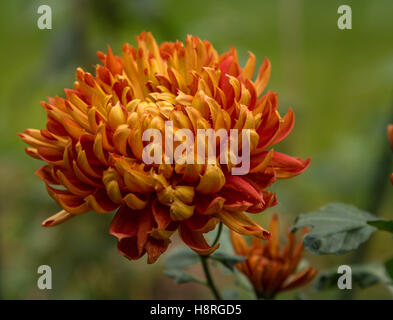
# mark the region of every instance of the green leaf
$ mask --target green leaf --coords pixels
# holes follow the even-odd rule
[[[236,264],[246,259],[246,257],[222,252],[217,252],[212,255],[209,257],[221,263],[226,267],[232,271],[233,271]]]
[[[387,273],[392,280],[393,280],[393,258],[391,258],[391,259],[385,262],[385,268]]]
[[[379,219],[381,220],[369,221],[368,220],[368,224],[375,227],[379,230],[386,231],[392,233],[393,233],[393,221],[391,220],[387,220]]]
[[[203,284],[205,284],[205,282],[181,270],[177,269],[172,269],[164,271],[164,274],[171,278],[173,278],[175,282],[180,284],[183,283],[195,282]]]
[[[236,278],[236,283],[239,287],[243,289],[247,292],[253,292],[253,287],[250,281],[244,274],[240,272],[236,269],[234,269],[234,274]]]
[[[240,295],[239,290],[238,290],[235,288],[227,288],[229,289],[225,289],[222,293],[222,297],[223,295],[224,300],[232,300],[239,299]]]
[[[342,254],[358,248],[364,242],[365,242],[376,229],[368,224],[369,221],[373,221],[378,219],[373,215],[359,209],[354,206],[340,203],[331,203],[312,213],[299,215],[296,220],[292,228],[292,232],[303,227],[310,226],[313,228],[303,237],[303,245],[309,251],[315,254]]]
[[[389,278],[386,272],[384,267],[380,264],[376,263],[369,263],[371,264],[355,265],[351,267],[352,271],[352,284],[357,285],[361,288],[366,288],[379,283],[389,286],[388,290],[391,290],[392,281]],[[320,273],[317,277],[314,282],[314,288],[318,291],[334,288],[338,289],[337,282],[340,276],[343,276],[337,272],[337,268],[332,268]]]
[[[165,262],[165,266],[169,269],[183,269],[191,265],[198,264],[199,260],[198,254],[191,250],[186,247],[181,247],[177,249],[176,249],[169,255],[168,256]]]

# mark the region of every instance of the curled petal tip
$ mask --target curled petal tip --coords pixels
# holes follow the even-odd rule
[[[52,227],[62,223],[68,220],[74,216],[74,215],[64,210],[61,210],[61,211],[50,217],[42,222],[42,226],[45,227]]]
[[[266,230],[263,230],[262,232],[262,236],[261,238],[265,240],[270,240],[272,236],[270,232]]]

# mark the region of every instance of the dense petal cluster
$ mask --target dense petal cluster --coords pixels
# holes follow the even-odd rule
[[[255,291],[260,298],[271,299],[277,294],[281,292],[299,287],[311,281],[317,273],[315,269],[308,267],[297,273],[297,269],[303,253],[302,239],[296,244],[295,234],[288,232],[288,243],[284,249],[280,251],[280,245],[278,239],[278,218],[275,214],[271,219],[269,230],[271,233],[271,238],[264,244],[261,239],[254,237],[251,245],[248,245],[244,239],[237,233],[231,232],[231,239],[235,251],[238,255],[247,256],[246,260],[239,263],[236,266],[238,270],[248,277],[253,286]]]
[[[237,54],[234,48],[219,56],[210,43],[188,35],[185,42],[168,42],[158,45],[150,33],[142,33],[137,38],[137,46],[123,45],[121,57],[115,56],[109,47],[107,53],[97,52],[101,63],[95,67],[95,76],[78,68],[73,89],[65,89],[65,98],[56,97],[42,103],[48,118],[45,130],[27,129],[19,136],[32,147],[25,149],[28,155],[46,162],[35,174],[45,182],[49,195],[64,209],[43,222],[43,226],[53,226],[79,214],[91,211],[103,214],[118,209],[109,231],[118,238],[118,247],[121,253],[130,259],[137,259],[147,253],[149,263],[153,263],[169,244],[171,235],[178,230],[181,238],[189,247],[202,254],[209,254],[217,248],[208,245],[202,234],[214,229],[219,220],[236,232],[266,239],[270,234],[242,212],[257,213],[276,204],[276,196],[268,189],[276,179],[293,177],[305,170],[310,162],[274,151],[271,147],[285,138],[295,124],[292,109],[283,117],[279,115],[277,94],[269,91],[262,96],[270,76],[270,62],[266,59],[260,68],[255,81],[252,81],[256,60],[251,52],[244,68],[239,67]],[[194,132],[199,129],[250,130],[251,166],[249,174],[241,176],[231,175],[231,164],[223,165],[219,163],[199,164],[146,164],[141,157],[147,142],[142,141],[142,133],[149,128],[157,129],[166,135],[164,122],[168,120],[173,122],[173,131],[186,128]]]

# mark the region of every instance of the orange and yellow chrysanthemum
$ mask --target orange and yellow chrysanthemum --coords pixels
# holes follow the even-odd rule
[[[238,255],[247,256],[246,260],[239,263],[236,266],[250,281],[253,286],[256,293],[259,298],[270,299],[274,298],[279,293],[288,290],[294,289],[306,284],[312,280],[317,272],[314,268],[308,267],[296,274],[298,266],[303,254],[302,238],[297,245],[296,243],[295,234],[288,232],[288,243],[284,249],[280,251],[280,245],[278,239],[278,218],[275,214],[271,219],[269,230],[271,233],[271,238],[264,243],[259,239],[254,237],[251,246],[247,245],[246,241],[237,233],[231,232],[231,238],[234,250]]]
[[[266,239],[270,234],[242,212],[257,213],[276,204],[276,196],[267,189],[277,179],[295,176],[306,169],[310,160],[302,160],[274,151],[271,147],[285,138],[293,128],[294,116],[291,109],[283,118],[278,112],[277,94],[269,91],[263,94],[270,76],[270,63],[266,58],[253,82],[256,58],[251,52],[244,68],[239,65],[235,48],[219,56],[211,43],[189,35],[184,42],[166,42],[158,46],[151,33],[142,33],[137,38],[137,48],[125,43],[121,57],[115,56],[109,47],[107,54],[99,51],[97,55],[102,64],[95,67],[95,76],[78,68],[73,89],[65,89],[65,98],[56,97],[42,103],[48,118],[45,130],[27,129],[20,136],[30,147],[25,149],[28,155],[46,162],[35,174],[45,182],[49,195],[64,209],[43,222],[44,227],[56,225],[77,215],[91,211],[105,213],[117,210],[109,231],[117,237],[119,251],[130,259],[137,259],[148,253],[148,263],[154,262],[166,249],[172,235],[177,229],[181,238],[189,247],[202,254],[209,254],[219,246],[210,247],[202,235],[214,228],[219,220],[236,232]],[[251,166],[249,174],[241,176],[231,175],[227,165],[215,164],[173,164],[147,165],[142,160],[142,151],[146,143],[141,140],[145,129],[154,128],[164,132],[163,123],[167,120],[173,121],[174,131],[185,128],[195,131],[200,128],[250,130]]]
[[[303,253],[302,239],[296,244],[295,233],[288,233],[288,244],[281,251],[278,236],[278,218],[275,214],[271,220],[269,230],[271,233],[271,238],[264,243],[261,239],[254,237],[251,245],[248,245],[244,239],[237,233],[231,232],[231,238],[234,250],[238,254],[247,258],[236,265],[239,271],[243,273],[250,281],[253,286],[258,298],[271,299],[281,292],[297,288],[311,281],[317,273],[315,269],[308,267],[297,273],[297,269]]]

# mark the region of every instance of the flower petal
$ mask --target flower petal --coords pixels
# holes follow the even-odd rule
[[[74,215],[64,210],[61,210],[61,211],[43,221],[42,224],[43,227],[51,227],[62,223],[68,220],[73,217],[74,217]]]
[[[261,192],[257,190],[249,183],[244,179],[239,176],[235,176],[229,175],[226,178],[226,182],[224,186],[219,193],[219,197],[220,196],[226,199],[225,205],[230,204],[239,203],[243,203],[247,202],[255,205],[263,203],[263,197]]]
[[[137,234],[138,225],[139,221],[139,217],[136,211],[129,208],[125,206],[121,206],[116,213],[111,223],[110,230],[109,232],[120,240],[126,238],[135,237]]]
[[[236,232],[240,234],[246,235],[250,235],[258,237],[264,239],[269,239],[271,235],[270,236],[270,232],[260,227],[257,223],[253,221],[244,214],[240,212],[230,212],[221,211],[217,215],[220,219],[227,227]]]
[[[191,230],[183,223],[181,223],[179,227],[179,234],[184,243],[188,245],[188,246],[199,254],[204,255],[208,255],[212,253],[217,249],[218,249],[219,245],[218,243],[212,247],[208,245],[201,232]]]
[[[142,257],[145,253],[145,249],[141,252],[138,251],[137,242],[137,237],[135,236],[133,237],[124,238],[118,241],[118,249],[121,254],[127,258],[131,260],[137,260]]]
[[[225,183],[225,177],[222,171],[217,165],[209,164],[208,164],[204,173],[201,178],[196,190],[197,191],[204,194],[215,193],[216,193],[222,188]]]
[[[211,195],[204,195],[197,193],[196,194],[196,198],[195,202],[196,206],[196,211],[201,214],[206,215],[211,215],[216,213],[220,211],[222,208],[225,201],[225,198],[217,196]]]
[[[279,133],[275,141],[275,143],[278,143],[284,139],[289,135],[292,130],[294,126],[295,122],[294,114],[291,108],[290,108],[287,113],[282,120],[279,131]]]
[[[314,278],[317,273],[317,270],[313,269],[312,267],[308,267],[308,268],[300,272],[293,277],[289,282],[284,284],[280,289],[282,291],[294,289],[308,283]]]
[[[271,68],[270,61],[266,58],[265,58],[263,63],[260,68],[258,74],[255,84],[258,96],[264,91],[270,78]]]
[[[308,159],[303,160],[299,158],[295,158],[279,152],[275,152],[269,165],[269,166],[275,170],[277,175],[277,178],[281,179],[294,177],[294,176],[298,175],[307,169],[311,161],[311,158],[306,158]]]
[[[246,242],[240,234],[231,230],[230,232],[230,236],[233,247],[236,254],[241,255],[247,255],[250,249]]]
[[[158,240],[150,237],[147,242],[146,245],[146,251],[148,255],[148,259],[147,263],[150,264],[154,263],[158,258],[161,254],[165,252],[170,242],[170,240]]]

